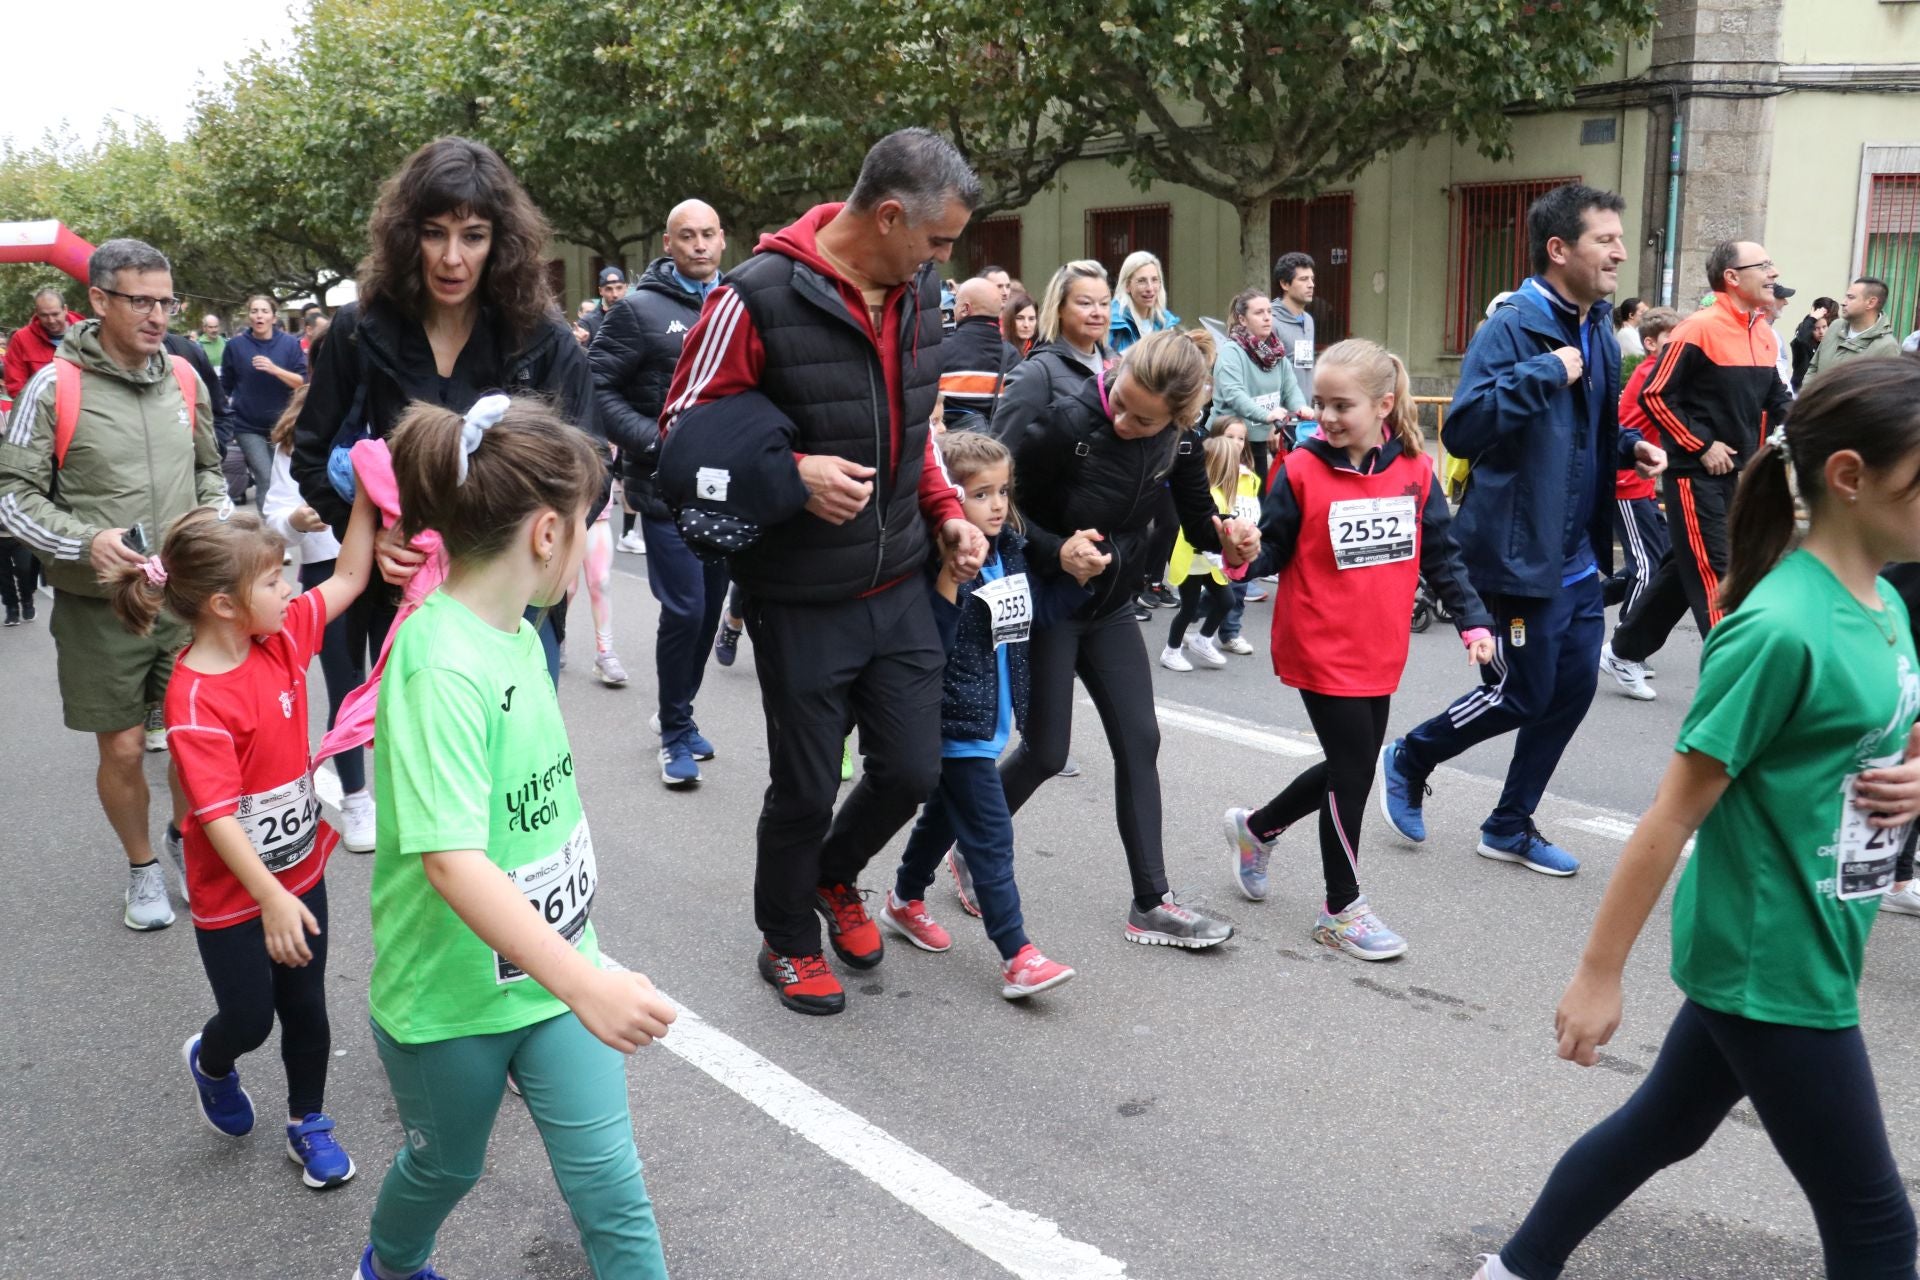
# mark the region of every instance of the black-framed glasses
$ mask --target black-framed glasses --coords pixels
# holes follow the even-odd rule
[[[137,316],[145,316],[156,306],[161,307],[166,316],[176,316],[181,312],[182,302],[176,295],[158,298],[141,295],[131,295],[111,289],[102,288],[101,292],[123,300]]]
[[[1742,271],[1750,269],[1772,269],[1776,265],[1770,260],[1764,260],[1759,262],[1748,264],[1731,266],[1727,269],[1738,271]]]

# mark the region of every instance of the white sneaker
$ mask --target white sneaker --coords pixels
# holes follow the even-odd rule
[[[190,901],[184,856],[184,837],[174,835],[171,829],[164,835],[164,848],[167,860],[175,871],[183,904],[190,906]]]
[[[1160,656],[1160,665],[1167,669],[1180,672],[1190,672],[1194,669],[1192,664],[1185,656],[1179,648],[1165,647]]]
[[[1185,643],[1188,650],[1204,665],[1217,669],[1227,666],[1227,658],[1220,651],[1211,637],[1195,634],[1187,638]]]
[[[1912,881],[1904,888],[1891,890],[1880,898],[1879,910],[1890,913],[1920,916],[1920,881]]]
[[[1647,682],[1645,669],[1642,664],[1617,658],[1608,643],[1603,645],[1600,657],[1600,670],[1614,677],[1624,694],[1636,700],[1650,701],[1657,697],[1657,693]]]
[[[341,845],[349,852],[359,854],[373,853],[376,845],[376,806],[372,794],[365,789],[343,796],[341,803],[342,824]]]
[[[1502,1264],[1497,1254],[1485,1254],[1480,1256],[1481,1264],[1471,1280],[1524,1280],[1508,1269]]]
[[[174,923],[175,917],[169,902],[165,876],[159,862],[155,861],[143,867],[130,868],[130,881],[126,891],[124,922],[126,927],[138,931],[151,931],[165,928]]]
[[[640,529],[637,524],[633,529],[620,537],[616,543],[616,548],[619,552],[631,554],[645,554],[645,547]]]
[[[146,751],[150,753],[163,752],[167,750],[167,732],[163,708],[154,705],[150,710],[145,723],[144,746]]]
[[[1242,636],[1235,636],[1219,642],[1219,648],[1228,653],[1240,656],[1252,656],[1255,652],[1254,647]]]

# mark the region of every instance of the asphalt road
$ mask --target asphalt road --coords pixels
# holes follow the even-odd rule
[[[850,976],[847,1014],[814,1020],[783,1011],[753,970],[752,836],[766,764],[750,645],[733,670],[712,670],[698,715],[720,752],[693,793],[661,788],[648,734],[652,607],[641,558],[618,557],[617,644],[637,678],[617,692],[592,681],[584,600],[562,693],[603,872],[595,916],[605,947],[699,1015],[631,1064],[634,1119],[673,1274],[681,1280],[1069,1277],[1466,1280],[1477,1252],[1499,1246],[1566,1145],[1636,1087],[1680,998],[1668,979],[1664,911],[1629,965],[1627,1020],[1603,1067],[1584,1071],[1553,1058],[1550,1016],[1632,816],[1649,798],[1694,684],[1698,639],[1686,630],[1658,657],[1660,701],[1634,704],[1603,687],[1539,817],[1586,866],[1564,882],[1472,856],[1473,839],[1506,764],[1501,742],[1436,775],[1428,844],[1416,850],[1367,827],[1362,884],[1413,949],[1403,961],[1374,967],[1314,947],[1307,935],[1319,887],[1309,823],[1285,838],[1269,902],[1245,903],[1232,888],[1219,823],[1224,806],[1260,802],[1313,757],[1304,714],[1261,655],[1218,672],[1154,673],[1163,711],[1162,770],[1172,879],[1239,926],[1229,944],[1197,955],[1125,943],[1126,875],[1113,830],[1111,762],[1091,710],[1081,708],[1074,753],[1087,775],[1050,783],[1019,818],[1020,879],[1032,936],[1079,978],[1021,1008],[1000,1000],[993,949],[939,885],[930,900],[958,942],[940,957],[893,946],[877,971]],[[269,1123],[242,1141],[221,1140],[197,1121],[177,1049],[210,1008],[189,925],[139,936],[120,925],[121,859],[93,796],[91,742],[61,728],[46,623],[0,632],[0,771],[7,803],[0,847],[0,981],[6,1086],[0,1110],[1,1277],[347,1277],[382,1173],[401,1137],[365,1020],[370,859],[340,854],[332,864],[334,1065],[328,1103],[361,1176],[335,1193],[305,1191]],[[1654,1179],[1576,1255],[1569,1279],[1784,1280],[1820,1274],[1811,1214],[1744,1106],[1697,1158]],[[509,1098],[494,1132],[489,1174],[445,1226],[435,1263],[453,1279],[586,1277],[585,1262],[525,1111]],[[1874,936],[1862,998],[1896,1154],[1920,1169],[1920,1107],[1901,1085],[1920,1025],[1905,979],[1920,961],[1920,922],[1890,918]],[[1418,638],[1393,716],[1396,731],[1441,708],[1470,681],[1457,640],[1443,627]],[[241,1068],[266,1119],[283,1085],[279,1062],[263,1051]],[[1246,629],[1264,656],[1270,605],[1255,605]],[[892,865],[885,854],[864,882],[882,888]],[[1156,653],[1166,614],[1146,625]]]

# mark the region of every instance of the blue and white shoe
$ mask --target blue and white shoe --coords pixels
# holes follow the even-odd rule
[[[364,1250],[359,1265],[350,1280],[380,1280],[372,1264],[372,1247],[370,1243]],[[449,1280],[446,1276],[436,1270],[430,1264],[409,1275],[406,1280]]]
[[[183,1045],[181,1053],[194,1084],[199,1112],[208,1126],[224,1136],[241,1137],[250,1132],[254,1125],[255,1113],[250,1097],[241,1085],[237,1066],[221,1079],[210,1079],[199,1070],[200,1033],[194,1033]]]
[[[1340,913],[1332,914],[1322,909],[1310,934],[1320,944],[1367,961],[1383,961],[1400,957],[1409,949],[1406,940],[1387,927],[1372,911],[1363,894]]]
[[[1224,821],[1226,836],[1232,855],[1235,880],[1244,897],[1253,901],[1263,901],[1268,895],[1267,866],[1273,847],[1271,842],[1261,840],[1247,823],[1251,812],[1243,808],[1233,808],[1226,811]]]
[[[286,1126],[289,1159],[302,1166],[302,1180],[307,1187],[318,1190],[339,1186],[352,1178],[356,1171],[353,1161],[333,1137],[334,1121],[323,1113],[308,1113],[300,1124]]]
[[[1397,739],[1383,746],[1380,758],[1382,785],[1380,793],[1382,812],[1388,824],[1405,839],[1415,843],[1424,843],[1427,834],[1424,822],[1423,807],[1424,797],[1432,791],[1423,778],[1416,781],[1405,771],[1403,760],[1403,740]]]
[[[1483,830],[1477,851],[1481,856],[1500,861],[1517,863],[1542,874],[1562,877],[1574,875],[1581,865],[1578,860],[1545,838],[1530,820],[1524,831],[1506,836],[1497,836]]]
[[[688,730],[683,735],[688,743],[693,759],[697,761],[707,761],[713,759],[715,755],[714,745],[699,732],[697,724],[690,722]],[[656,713],[650,718],[650,727],[655,734],[661,733],[660,716]]]
[[[664,743],[658,752],[663,783],[670,788],[690,787],[700,782],[701,774],[688,742],[684,736],[669,743]]]

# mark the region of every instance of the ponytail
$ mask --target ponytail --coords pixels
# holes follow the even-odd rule
[[[1404,452],[1411,456],[1424,453],[1425,439],[1419,423],[1418,407],[1414,400],[1408,370],[1399,355],[1388,352],[1394,371],[1394,407],[1387,421],[1388,430],[1400,443]]]
[[[1796,529],[1795,507],[1789,474],[1790,460],[1769,440],[1747,464],[1739,480],[1729,520],[1728,534],[1730,546],[1729,570],[1719,593],[1719,607],[1731,613],[1788,551]]]
[[[107,583],[109,604],[128,632],[142,636],[150,634],[165,603],[164,576],[156,581],[144,564],[119,564],[110,569]]]

